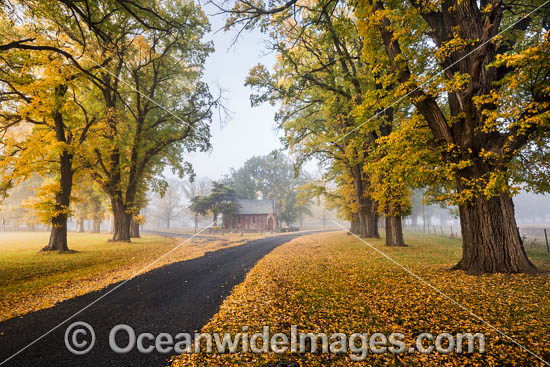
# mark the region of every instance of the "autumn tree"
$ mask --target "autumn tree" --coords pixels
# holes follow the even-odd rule
[[[352,178],[342,169],[337,167],[337,165],[333,165],[330,169],[325,172],[323,179],[310,181],[299,188],[299,197],[307,197],[311,199],[317,198],[318,202],[323,198],[325,209],[331,210],[335,209],[338,217],[350,222],[350,232],[357,235],[361,235],[361,227],[358,215],[358,207],[355,198],[355,190]]]
[[[367,163],[369,151],[376,140],[377,125],[361,126],[356,110],[361,104],[366,93],[375,87],[373,75],[361,60],[362,45],[353,15],[353,8],[345,2],[318,2],[312,6],[297,1],[273,13],[265,12],[271,19],[266,26],[260,19],[264,12],[240,1],[231,9],[228,24],[233,25],[248,18],[255,11],[260,17],[253,20],[272,30],[270,34],[273,40],[271,46],[278,54],[278,63],[273,74],[260,65],[251,70],[247,83],[253,88],[252,104],[268,101],[272,103],[282,102],[280,112],[276,115],[280,128],[285,131],[285,140],[299,162],[314,158],[318,159],[327,167],[332,162],[344,170],[353,179],[361,236],[366,237],[378,237],[378,215],[376,202],[372,199],[369,186],[370,180],[364,168]],[[358,128],[359,134],[353,134]]]
[[[218,107],[218,100],[212,97],[207,86],[201,79],[205,59],[211,50],[211,44],[202,42],[202,37],[210,29],[207,20],[201,9],[192,2],[163,3],[153,9],[169,21],[166,29],[145,29],[131,17],[116,20],[120,23],[109,35],[110,42],[102,43],[103,53],[107,55],[113,52],[112,61],[99,72],[101,97],[97,102],[102,104],[105,112],[105,128],[103,138],[88,154],[90,173],[109,196],[114,218],[113,241],[129,241],[132,217],[140,212],[136,201],[150,188],[155,189],[163,185],[162,174],[164,167],[169,166],[180,176],[191,172],[191,168],[182,156],[187,152],[209,150],[209,124],[213,108]],[[115,49],[112,44],[118,45]]]
[[[535,13],[530,11],[532,5],[519,3],[506,7],[502,2],[450,1],[438,2],[425,6],[420,2],[412,0],[404,3],[377,1],[363,1],[358,14],[367,30],[375,28],[383,41],[396,82],[424,119],[433,137],[429,143],[429,148],[439,151],[438,180],[449,182],[450,188],[442,199],[450,199],[459,206],[463,243],[463,259],[454,267],[473,273],[496,272],[535,272],[536,269],[526,256],[515,220],[512,199],[511,175],[514,159],[531,142],[548,131],[548,58],[543,56],[548,48],[548,26],[546,11]],[[417,63],[418,58],[407,50],[418,50],[425,60],[434,55],[431,63]],[[422,82],[428,77],[429,84]]]
[[[212,215],[212,221],[213,225],[217,225],[217,222],[219,214],[228,215],[234,214],[238,209],[236,193],[234,189],[220,182],[212,182],[212,186],[210,194],[206,196],[197,196],[192,199],[189,208],[192,212],[198,215],[205,216],[209,214]]]
[[[106,50],[105,44],[111,50],[117,46],[109,34],[115,27],[114,23],[121,19],[129,19],[143,28],[152,31],[169,30],[168,21],[161,16],[151,0],[115,0],[107,2],[73,1],[4,1],[0,10],[0,31],[1,72],[3,113],[0,124],[2,155],[2,188],[3,195],[15,184],[29,176],[30,172],[37,172],[46,177],[45,185],[38,194],[42,201],[34,203],[43,221],[51,224],[52,228],[49,244],[43,250],[67,250],[67,226],[73,177],[82,166],[80,160],[88,161],[81,152],[86,150],[85,144],[95,125],[102,120],[103,116],[88,113],[88,101],[90,84],[112,90],[95,74],[112,60],[112,52],[105,52],[99,57],[92,53],[99,49]]]
[[[54,52],[31,52],[15,49],[4,53],[0,80],[4,84],[0,125],[2,150],[1,163],[3,189],[7,189],[36,173],[45,178],[44,184],[37,192],[39,200],[34,203],[34,208],[39,212],[39,216],[44,223],[51,224],[51,233],[49,243],[43,250],[67,251],[67,219],[70,213],[71,192],[74,177],[81,165],[82,159],[78,148],[85,146],[88,136],[93,133],[96,120],[87,118],[81,109],[86,82],[82,82],[83,74],[81,70],[66,62],[65,58]],[[63,40],[49,40],[59,47]]]

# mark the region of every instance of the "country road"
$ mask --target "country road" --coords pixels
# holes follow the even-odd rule
[[[91,366],[95,367],[112,366],[164,366],[169,355],[155,352],[147,355],[134,350],[126,354],[117,354],[111,350],[108,340],[109,333],[115,325],[126,324],[132,327],[137,335],[146,332],[156,335],[163,332],[174,336],[181,332],[192,333],[199,330],[218,310],[221,303],[229,294],[233,287],[243,281],[247,272],[260,259],[276,247],[297,237],[312,233],[303,232],[269,237],[251,241],[243,245],[208,253],[202,257],[171,264],[151,271],[134,278],[69,320],[65,320],[114,288],[118,283],[101,290],[68,300],[53,307],[0,323],[0,366]],[[64,338],[66,329],[75,321],[84,321],[93,327],[96,337],[95,347],[88,353],[80,356],[70,353],[65,346]],[[5,360],[61,323],[63,324],[8,361]],[[77,342],[87,339],[80,335]],[[120,345],[125,345],[122,337]]]

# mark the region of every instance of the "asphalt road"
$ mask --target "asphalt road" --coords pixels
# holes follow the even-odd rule
[[[104,289],[65,301],[53,307],[0,323],[0,366],[54,366],[58,367],[67,366],[164,366],[170,354],[162,354],[155,351],[149,354],[140,353],[136,349],[126,354],[114,353],[109,344],[109,333],[115,325],[126,324],[132,327],[137,335],[147,332],[156,336],[162,332],[174,336],[182,332],[193,333],[199,330],[218,310],[221,303],[229,294],[233,287],[243,281],[246,274],[259,260],[276,247],[294,238],[308,234],[303,232],[277,236],[251,241],[243,245],[208,253],[203,257],[171,264],[136,277],[109,294],[104,295],[118,285],[114,284]],[[69,326],[76,321],[84,321],[94,328],[96,339],[94,348],[85,355],[75,355],[68,351],[65,344],[65,333]],[[63,324],[8,361],[5,360],[61,323]],[[117,335],[118,346],[124,347],[128,341],[124,331]],[[102,296],[106,296],[69,320],[65,320]],[[92,339],[80,333],[75,339],[78,344]]]

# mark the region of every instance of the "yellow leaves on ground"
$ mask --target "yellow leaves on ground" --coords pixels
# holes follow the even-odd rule
[[[355,238],[340,232],[299,238],[278,248],[261,260],[250,272],[243,283],[237,286],[202,332],[240,332],[243,326],[250,326],[249,335],[261,331],[263,325],[269,325],[271,335],[277,332],[289,333],[291,325],[297,325],[299,332],[347,333],[404,333],[406,344],[411,345],[419,333],[484,333],[486,337],[486,353],[441,355],[436,353],[427,355],[417,353],[394,355],[388,353],[380,355],[370,354],[364,362],[352,362],[347,355],[315,354],[200,354],[194,355],[184,354],[173,359],[173,366],[261,366],[267,362],[280,360],[295,361],[301,366],[487,366],[537,366],[537,360],[448,299],[413,277]],[[383,240],[369,240],[370,243],[439,289],[451,298],[545,359],[550,359],[550,334],[547,320],[550,313],[550,276],[500,275],[469,276],[462,272],[452,272],[445,270],[460,259],[460,240],[431,236],[409,234],[406,239],[409,246],[404,248],[390,248],[383,246]],[[550,257],[541,253],[531,254],[539,267],[549,269]]]
[[[109,234],[70,233],[68,239],[70,248],[78,252],[65,254],[53,253],[36,253],[47,243],[49,232],[16,233],[0,233],[0,321],[52,306],[59,302],[93,291],[101,289],[111,284],[130,278],[160,256],[168,252],[186,239],[177,239],[155,236],[145,236],[139,239],[132,239],[132,243],[108,243]],[[177,250],[162,258],[147,270],[151,270],[175,262],[200,257],[206,252],[245,243],[242,239],[220,237],[219,240],[190,239]]]

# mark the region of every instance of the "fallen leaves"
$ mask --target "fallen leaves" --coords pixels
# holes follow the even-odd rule
[[[535,366],[540,361],[448,299],[408,274],[356,239],[341,233],[331,233],[298,238],[278,248],[261,260],[249,273],[243,283],[237,286],[202,332],[239,332],[243,326],[250,326],[250,334],[261,331],[263,325],[269,325],[271,333],[288,332],[291,325],[297,325],[299,330],[304,332],[345,333],[349,335],[355,332],[368,333],[380,332],[388,335],[393,332],[404,333],[408,345],[412,345],[417,335],[423,332],[438,333],[484,333],[486,338],[486,353],[444,355],[435,353],[426,355],[417,353],[394,355],[388,353],[380,355],[370,354],[365,362],[352,362],[347,355],[317,354],[211,354],[181,355],[172,360],[173,366],[258,366],[281,359],[295,361],[301,366],[352,366],[357,365],[394,366]],[[433,236],[407,236],[407,248],[390,248],[383,246],[383,240],[369,240],[369,242],[495,327],[546,360],[550,360],[550,335],[547,320],[550,313],[550,276],[546,274],[538,276],[512,275],[486,275],[479,277],[444,270],[457,262],[460,256],[459,241]]]

